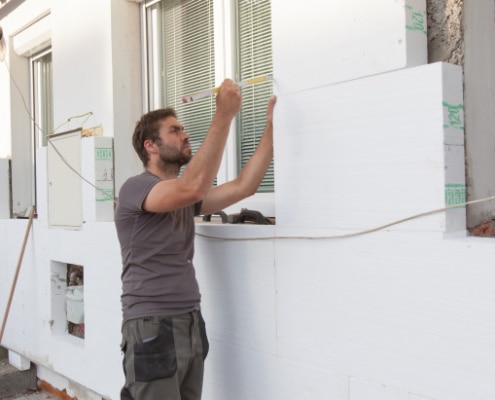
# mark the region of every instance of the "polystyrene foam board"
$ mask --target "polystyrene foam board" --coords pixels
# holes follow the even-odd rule
[[[349,382],[350,392],[349,400],[410,400],[407,392],[406,391],[380,384],[363,381],[352,377]]]
[[[349,388],[348,377],[345,375],[280,358],[275,357],[259,352],[254,352],[239,346],[230,346],[223,343],[213,342],[209,355],[209,366],[205,372],[204,398],[219,400],[244,400],[259,399],[282,400],[320,399],[349,400]]]
[[[444,145],[445,169],[445,205],[449,207],[454,207],[448,209],[445,214],[445,229],[447,232],[465,230],[467,225],[466,216],[466,207],[464,204],[467,200],[466,195],[465,172],[465,150],[463,145]]]
[[[445,147],[444,104],[445,85],[462,86],[461,68],[452,65],[437,63],[393,72],[279,97],[275,115],[275,164],[277,219],[277,227],[328,229],[351,231],[370,229],[444,207],[447,183],[463,184],[463,145]],[[417,229],[444,232],[449,229],[463,229],[465,221],[462,213],[448,213],[453,219],[460,218],[447,227],[445,212],[395,225],[392,229]],[[452,104],[462,104],[462,90],[457,90],[457,98],[448,98]]]
[[[85,221],[113,221],[114,217],[114,170],[113,147],[113,138],[100,136],[82,137],[82,173],[84,178],[92,183],[83,182],[83,212]]]
[[[240,346],[267,353],[274,353],[276,349],[276,294],[275,275],[273,263],[273,244],[268,240],[262,242],[255,252],[250,251],[243,241],[233,242],[226,249],[224,240],[213,240],[197,238],[196,245],[196,252],[206,251],[210,256],[202,259],[200,268],[196,270],[197,277],[201,287],[202,299],[202,306],[205,310],[205,318],[208,322],[208,334],[211,340],[233,345]],[[219,226],[231,231],[236,227]],[[205,228],[200,231],[205,232]]]
[[[290,93],[326,85],[427,63],[426,4],[425,0],[357,0],[311,1],[303,3],[295,0],[271,0],[272,12],[273,54],[275,85],[278,94]]]
[[[277,331],[279,357],[326,370],[336,370],[369,383],[394,388],[410,393],[419,393],[430,399],[489,399],[494,397],[495,385],[490,377],[493,372],[492,355],[495,349],[492,340],[495,324],[491,318],[493,299],[491,264],[481,261],[488,256],[472,243],[461,241],[449,241],[434,233],[382,232],[377,234],[336,241],[276,241],[277,275]]]

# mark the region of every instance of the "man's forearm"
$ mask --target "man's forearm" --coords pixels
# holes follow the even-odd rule
[[[182,178],[185,185],[197,186],[199,191],[206,193],[211,186],[217,174],[222,158],[229,132],[232,119],[221,117],[215,115],[205,138],[201,146],[184,171]]]
[[[198,198],[202,198],[209,190],[217,174],[219,168],[229,132],[232,120],[239,110],[241,105],[241,98],[239,87],[230,80],[225,80],[222,84],[219,92],[216,98],[216,111],[203,143],[186,168],[183,172],[179,186],[183,186],[185,190],[191,190],[195,192]]]

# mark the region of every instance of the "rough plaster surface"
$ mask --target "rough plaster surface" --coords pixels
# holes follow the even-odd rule
[[[453,64],[462,65],[464,56],[463,49],[463,31],[462,20],[463,0],[427,0],[427,7],[428,45],[428,60],[430,63],[440,61],[448,62]]]

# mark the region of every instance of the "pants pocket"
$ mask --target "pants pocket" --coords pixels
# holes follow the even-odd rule
[[[199,327],[202,344],[203,354],[203,360],[205,360],[208,354],[209,350],[209,343],[206,332],[205,322],[203,318],[201,313],[199,311]]]
[[[172,325],[170,320],[161,320],[159,332],[157,336],[141,343],[136,343],[134,347],[134,366],[135,378],[137,382],[147,382],[159,379],[172,377],[177,371],[177,360]]]

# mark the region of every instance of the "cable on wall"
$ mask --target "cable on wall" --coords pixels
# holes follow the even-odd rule
[[[306,236],[289,235],[287,236],[273,236],[244,238],[227,238],[211,235],[202,234],[196,232],[196,235],[201,237],[218,240],[229,241],[257,241],[262,240],[285,239],[325,240],[336,239],[344,239],[354,237],[361,236],[382,230],[395,225],[423,217],[431,215],[452,209],[474,204],[495,200],[495,196],[465,202],[420,213],[382,225],[372,228],[351,233],[338,235]]]

